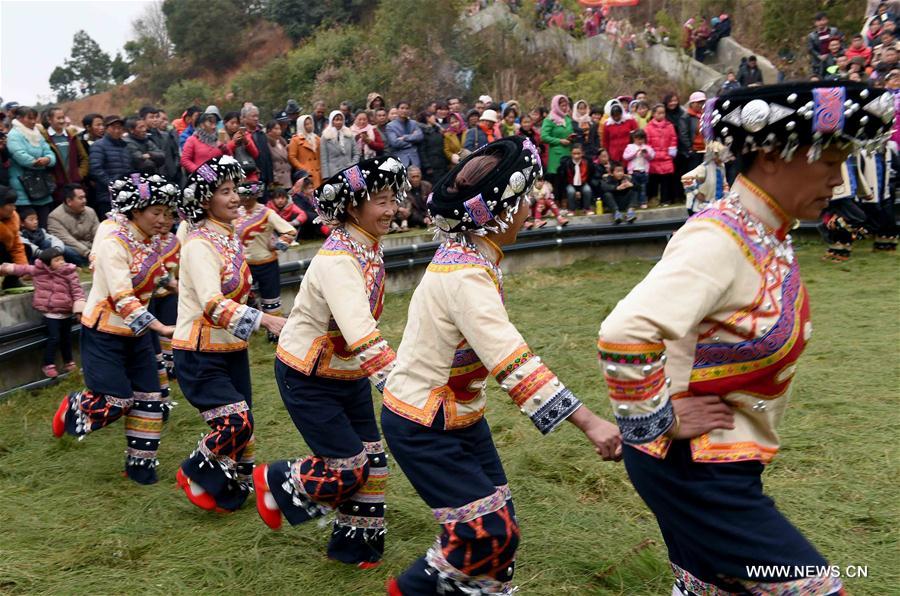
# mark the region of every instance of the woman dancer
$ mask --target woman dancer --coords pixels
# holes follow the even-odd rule
[[[511,137],[496,141],[466,158],[436,186],[429,207],[436,226],[446,237],[411,299],[407,324],[394,368],[385,387],[382,427],[394,457],[444,529],[436,543],[399,578],[388,582],[389,595],[510,593],[519,533],[507,480],[484,416],[486,378],[491,374],[541,432],[547,434],[567,419],[583,431],[604,459],[618,458],[619,438],[616,426],[597,417],[574,396],[530,349],[509,319],[504,304],[501,269],[502,246],[513,243],[529,214],[527,195],[534,181],[542,174],[539,151],[527,138]]]
[[[272,210],[257,201],[264,192],[264,184],[257,182],[246,182],[239,185],[236,190],[241,202],[240,214],[234,225],[237,234],[242,244],[252,276],[257,284],[260,300],[261,310],[265,313],[281,317],[281,296],[280,271],[276,247],[286,248],[296,238],[297,230]],[[268,339],[273,342],[277,341],[277,336],[269,332]]]
[[[248,497],[253,463],[253,426],[248,338],[260,326],[277,335],[285,319],[267,314],[246,305],[252,279],[233,225],[239,214],[240,201],[234,187],[244,176],[240,163],[230,156],[219,156],[201,165],[190,177],[182,205],[185,218],[193,224],[183,244],[179,283],[178,317],[172,346],[179,387],[188,401],[198,410],[212,430],[201,439],[197,448],[182,464],[177,474],[177,480],[190,502],[206,510],[232,511],[238,509]]]
[[[830,574],[818,575],[816,570],[828,568],[825,560],[763,492],[761,474],[780,448],[776,427],[784,414],[798,360],[812,332],[808,298],[788,234],[798,219],[816,219],[835,188],[842,183],[841,168],[849,151],[885,142],[895,112],[889,96],[861,84],[820,82],[741,89],[707,102],[702,122],[706,139],[720,141],[742,158],[741,173],[729,194],[689,220],[672,238],[658,264],[616,307],[600,328],[599,355],[625,447],[624,459],[631,482],[658,520],[675,576],[674,596],[749,594],[823,596],[843,593],[840,580]]]
[[[316,191],[319,218],[334,229],[308,268],[278,344],[275,374],[285,407],[313,454],[293,461],[283,460],[259,466],[253,475],[259,513],[265,523],[274,529],[280,528],[282,515],[294,526],[334,508],[337,512],[327,553],[330,558],[366,569],[380,564],[384,545],[384,493],[388,472],[386,457],[375,419],[369,379],[381,390],[396,355],[378,331],[384,288],[384,268],[380,240],[386,233],[408,186],[405,169],[397,159],[389,157],[364,160],[329,179]]]
[[[155,355],[150,330],[164,337],[171,337],[173,328],[160,322],[146,307],[165,274],[165,268],[159,256],[153,239],[165,229],[165,211],[177,203],[179,192],[176,186],[157,176],[148,179],[136,174],[117,179],[109,186],[114,210],[125,219],[96,246],[92,284],[83,315],[80,345],[86,389],[68,394],[61,402],[52,423],[53,435],[59,437],[66,433],[80,438],[125,416],[126,454],[125,475],[140,484],[151,484],[157,481],[157,455],[163,423],[164,410]]]

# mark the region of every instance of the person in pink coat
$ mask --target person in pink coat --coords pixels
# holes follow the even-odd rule
[[[677,153],[677,134],[673,125],[667,119],[664,104],[656,104],[652,111],[652,117],[644,129],[647,137],[647,143],[653,151],[654,155],[649,164],[649,177],[647,191],[647,199],[655,197],[659,191],[661,206],[671,205],[677,195],[677,189],[678,179],[675,172],[674,157]]]
[[[181,165],[189,175],[199,168],[203,163],[226,154],[231,155],[231,150],[226,143],[227,135],[223,129],[221,134],[217,132],[217,124],[221,119],[217,109],[213,110],[208,109],[199,119],[194,134],[187,139],[182,150]]]
[[[34,289],[33,307],[43,315],[48,335],[44,353],[42,370],[47,377],[54,378],[59,374],[55,365],[55,358],[57,350],[61,352],[66,373],[75,370],[76,366],[73,358],[71,340],[71,332],[73,317],[78,317],[85,306],[85,295],[77,274],[76,265],[65,262],[63,252],[58,248],[52,247],[39,252],[34,265],[19,265],[8,263],[0,264],[0,274],[32,277]]]

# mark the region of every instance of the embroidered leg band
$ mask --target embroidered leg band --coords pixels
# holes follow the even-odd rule
[[[214,497],[218,506],[228,510],[235,510],[241,506],[249,494],[249,488],[241,482],[237,468],[253,438],[253,417],[247,403],[242,401],[204,411],[202,416],[212,430],[200,440],[197,448],[182,465],[182,471],[191,481],[195,482]]]
[[[322,514],[340,505],[350,499],[367,481],[369,473],[368,456],[364,450],[358,454],[348,458],[325,458],[311,456],[291,462],[284,460],[269,464],[267,481],[274,498],[288,522],[295,525]]]
[[[132,479],[143,484],[151,484],[157,481],[156,468],[158,464],[157,455],[163,425],[164,405],[162,395],[158,392],[147,393],[135,392],[133,398],[133,403],[125,418],[125,432],[127,445],[125,469],[128,476]]]
[[[347,563],[376,562],[382,558],[386,528],[384,519],[386,482],[388,478],[387,456],[382,442],[363,442],[368,461],[368,478],[358,491],[349,499],[338,506],[328,550],[328,557]]]
[[[86,390],[71,393],[68,397],[69,403],[69,410],[65,419],[65,427],[68,434],[81,438],[88,433],[104,427],[119,419],[132,407],[133,398],[122,398],[96,393]]]
[[[449,594],[511,594],[514,588],[511,584],[515,566],[515,557],[520,535],[508,489],[505,485],[489,496],[461,507],[432,510],[436,519],[442,523],[444,529],[433,547],[428,550],[424,559],[427,565],[423,570],[416,563],[402,575],[398,582],[403,593],[412,593],[425,582],[436,582],[436,593]]]

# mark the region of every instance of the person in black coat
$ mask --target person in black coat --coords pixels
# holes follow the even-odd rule
[[[419,113],[418,120],[423,133],[424,137],[418,148],[422,172],[424,179],[432,183],[440,179],[448,170],[448,162],[444,150],[444,131],[437,122],[436,115],[429,111]]]
[[[271,153],[269,147],[269,142],[264,128],[259,125],[259,110],[254,104],[246,104],[241,110],[241,123],[251,135],[259,154],[255,159],[260,178],[259,180],[268,187],[274,180],[273,163]],[[262,202],[268,201],[268,191],[264,191]]]
[[[124,120],[116,115],[109,115],[104,120],[105,133],[103,138],[93,143],[90,149],[90,175],[96,184],[95,202],[92,206],[101,221],[111,209],[111,199],[108,188],[112,181],[133,172],[131,154],[123,137],[124,133]]]

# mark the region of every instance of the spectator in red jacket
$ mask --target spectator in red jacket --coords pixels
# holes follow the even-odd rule
[[[231,155],[231,151],[226,144],[227,134],[224,129],[217,133],[217,125],[221,118],[217,108],[211,105],[209,109],[203,113],[197,121],[197,125],[192,135],[185,142],[181,157],[181,166],[190,174],[207,161],[225,154]]]
[[[270,189],[271,200],[269,200],[266,206],[298,230],[308,221],[308,217],[307,213],[289,199],[288,189],[280,187]]]
[[[630,135],[632,131],[638,129],[638,123],[631,117],[625,115],[622,106],[618,103],[614,103],[610,109],[610,116],[603,127],[602,138],[602,146],[608,150],[611,160],[617,162],[622,162],[625,149],[630,142]]]
[[[656,104],[652,109],[653,116],[643,131],[647,134],[647,144],[654,150],[654,156],[650,163],[647,196],[650,200],[660,192],[660,204],[664,206],[671,205],[677,195],[676,187],[678,180],[675,172],[674,159],[677,154],[678,144],[678,137],[675,129],[671,122],[666,118],[666,107],[662,104]]]
[[[35,290],[33,298],[33,308],[42,314],[47,329],[48,337],[45,346],[42,370],[47,377],[54,378],[59,374],[55,364],[56,350],[61,351],[65,372],[72,372],[76,367],[72,354],[71,333],[73,318],[81,314],[85,304],[85,295],[76,271],[76,266],[65,262],[62,250],[54,247],[40,251],[34,265],[27,265],[7,263],[0,264],[0,274],[10,274],[18,276],[31,275]]]
[[[864,58],[866,68],[871,64],[872,54],[872,49],[865,45],[863,36],[861,34],[857,34],[852,37],[851,45],[845,50],[845,56],[850,60],[856,57],[860,57]]]

